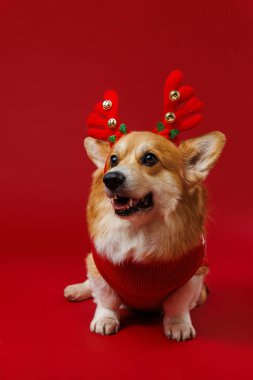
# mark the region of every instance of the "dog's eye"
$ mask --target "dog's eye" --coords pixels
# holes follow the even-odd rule
[[[117,165],[118,163],[118,159],[116,155],[112,155],[110,158],[110,163],[111,167],[113,167]]]
[[[157,157],[152,153],[148,153],[144,155],[142,159],[142,164],[143,164],[147,166],[154,166],[158,161]]]

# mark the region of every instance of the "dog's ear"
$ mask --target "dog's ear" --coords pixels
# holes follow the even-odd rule
[[[110,151],[110,146],[108,142],[106,142],[92,138],[93,137],[86,137],[84,141],[84,146],[86,150],[88,156],[95,165],[99,168],[103,168],[105,164],[106,160],[107,157]]]
[[[210,170],[214,166],[220,155],[222,151],[226,141],[225,135],[220,132],[214,132],[207,134],[200,137],[191,139],[184,141],[180,144],[179,149],[182,155],[184,164],[184,171],[187,182],[191,183],[195,183],[204,180],[207,176]]]

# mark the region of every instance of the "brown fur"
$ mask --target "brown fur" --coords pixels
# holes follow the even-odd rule
[[[94,261],[93,256],[91,253],[89,253],[86,258],[86,264],[87,270],[90,276],[93,276],[91,277],[95,278],[100,276],[100,273],[98,271]]]

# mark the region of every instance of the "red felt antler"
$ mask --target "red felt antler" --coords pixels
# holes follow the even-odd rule
[[[198,124],[202,119],[200,112],[202,104],[194,95],[194,91],[192,87],[187,85],[181,85],[183,74],[180,70],[174,70],[167,78],[164,89],[164,113],[162,121],[158,122],[153,131],[175,142],[178,142],[178,134],[182,131],[192,128]],[[128,133],[126,125],[120,122],[118,111],[118,95],[113,89],[104,93],[104,101],[97,104],[87,120],[88,131],[88,135],[97,139],[107,141],[111,144],[115,143],[122,135]]]
[[[156,128],[152,131],[176,142],[178,138],[178,134],[182,131],[192,128],[198,124],[202,120],[202,116],[199,111],[202,107],[202,103],[194,95],[194,91],[192,87],[187,85],[181,85],[183,74],[180,70],[175,70],[167,77],[164,88],[164,113],[163,120],[157,123]]]
[[[93,112],[89,116],[87,120],[88,134],[89,136],[100,140],[109,141],[110,144],[113,144],[118,138],[127,133],[126,125],[120,122],[118,114],[118,96],[115,90],[110,90],[105,92],[103,102],[99,102],[95,107]]]

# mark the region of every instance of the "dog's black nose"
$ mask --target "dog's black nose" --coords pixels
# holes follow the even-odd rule
[[[125,176],[120,172],[116,171],[112,172],[110,172],[104,175],[106,176],[103,177],[103,181],[107,188],[112,191],[116,190],[117,188],[123,184],[125,180]]]

